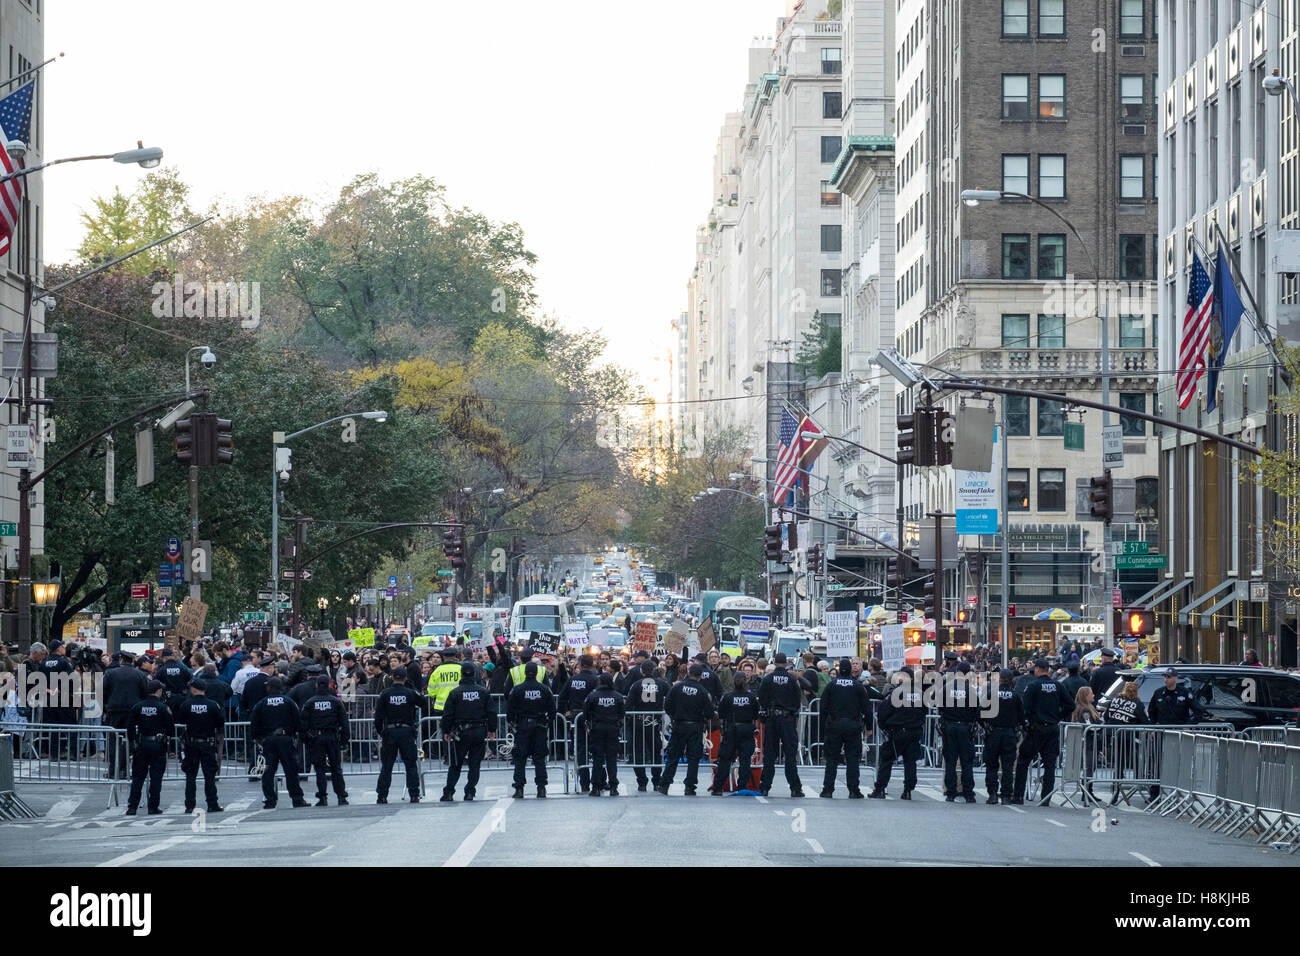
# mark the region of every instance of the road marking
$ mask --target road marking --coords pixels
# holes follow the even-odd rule
[[[64,819],[72,815],[84,800],[85,796],[63,798],[57,801],[46,814],[46,818],[52,820],[57,820]]]
[[[777,809],[778,810],[773,810],[772,812],[777,815],[784,816],[786,811]]]
[[[822,846],[816,839],[810,838],[806,838],[806,841],[810,846],[815,854],[824,854],[824,850]]]
[[[194,834],[186,834],[167,839],[151,846],[115,857],[99,864],[98,867],[118,867],[134,862],[144,857],[182,843],[191,839]]]
[[[1009,806],[1007,808],[1015,812],[1022,814],[1026,813],[1026,811],[1020,807],[1007,805]]]
[[[1144,855],[1135,851],[1129,851],[1132,856],[1152,867],[1159,867],[1162,865]]]
[[[928,786],[917,786],[914,790],[938,802],[945,802],[945,796],[938,790]]]
[[[512,802],[512,798],[502,796],[487,812],[476,827],[464,840],[452,855],[442,866],[447,867],[463,867],[468,866],[485,844],[499,821],[503,820],[505,814]]]
[[[1047,822],[1062,828],[1067,828],[1067,825],[1056,820],[1048,818],[1045,818]]]
[[[334,845],[330,845],[309,855],[314,858],[323,854],[334,848]]]
[[[760,795],[756,798],[760,804],[765,804],[769,803],[768,798]]]

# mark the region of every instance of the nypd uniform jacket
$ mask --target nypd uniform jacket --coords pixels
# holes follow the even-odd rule
[[[156,669],[155,678],[163,684],[167,694],[173,696],[186,694],[190,679],[194,676],[192,671],[182,663],[174,659],[169,659]]]
[[[571,676],[560,696],[557,707],[560,711],[569,714],[583,711],[587,699],[591,692],[596,689],[598,676],[594,671],[587,669],[578,672]]]
[[[1021,698],[1014,691],[1011,685],[1001,685],[996,689],[997,705],[995,713],[992,707],[992,697],[988,696],[988,706],[982,709],[982,715],[988,727],[1000,729],[1016,729],[1026,722]],[[991,694],[986,688],[986,695]],[[983,716],[992,713],[991,717]]]
[[[427,690],[428,696],[434,700],[434,710],[440,712],[445,711],[445,702],[447,697],[460,682],[462,673],[461,663],[457,662],[443,664],[433,671],[429,679]]]
[[[254,707],[250,720],[250,730],[253,737],[258,740],[271,735],[295,735],[300,727],[299,711],[296,704],[285,694],[274,694],[265,698]]]
[[[1129,724],[1142,725],[1149,723],[1148,715],[1140,700],[1129,700],[1122,697],[1117,697],[1108,701],[1103,715],[1105,723],[1125,725]]]
[[[507,717],[512,724],[523,720],[549,720],[555,716],[557,708],[555,696],[547,687],[535,680],[526,680],[511,691],[507,704]]]
[[[583,706],[583,712],[587,721],[591,724],[620,726],[625,712],[625,698],[611,687],[597,687],[589,694]]]
[[[398,725],[405,725],[414,728],[418,723],[420,716],[420,699],[417,693],[404,685],[392,685],[383,690],[376,701],[374,720],[376,730],[382,735],[387,727]]]
[[[350,726],[343,703],[339,697],[326,693],[313,696],[304,703],[300,716],[303,730],[312,736],[334,735],[341,745],[349,744],[350,736]]]
[[[904,680],[898,685],[890,688],[878,710],[877,719],[880,726],[892,732],[907,731],[917,732],[923,727],[926,717],[926,709],[923,705],[922,683],[919,679],[908,680],[904,674]],[[895,702],[900,696],[902,706]]]
[[[1202,709],[1188,686],[1180,683],[1172,691],[1163,686],[1156,690],[1148,706],[1148,714],[1153,724],[1195,724],[1199,719]]]
[[[1096,697],[1100,697],[1108,692],[1118,676],[1119,668],[1115,663],[1104,663],[1093,671],[1089,683]]]
[[[666,699],[671,690],[671,685],[663,678],[654,677],[653,673],[634,669],[624,692],[626,696],[627,710],[659,712],[663,711]]]
[[[706,664],[703,667],[699,682],[709,693],[715,702],[720,700],[723,693],[719,677],[713,669]]]
[[[449,692],[444,703],[442,714],[442,733],[450,733],[463,726],[482,726],[486,730],[495,732],[497,712],[495,704],[487,687],[482,684],[461,682]]]
[[[724,694],[718,705],[718,715],[726,724],[753,724],[757,719],[757,711],[758,707],[756,698],[747,691],[741,692],[731,692]]]
[[[174,731],[174,721],[165,700],[150,696],[140,701],[133,706],[128,717],[126,728],[129,744],[134,748],[142,738],[153,738],[159,735],[170,737]]]
[[[828,683],[821,696],[821,712],[823,720],[844,719],[862,720],[871,713],[871,700],[866,688],[852,677],[836,676]]]
[[[1063,713],[1068,714],[1074,707],[1063,685],[1048,675],[1033,678],[1024,690],[1023,703],[1027,720],[1032,724],[1050,724],[1059,723]]]
[[[773,672],[765,676],[761,682],[758,694],[760,709],[771,715],[778,708],[795,715],[801,708],[803,697],[799,682],[789,674],[784,667],[778,665]]]
[[[979,707],[974,695],[973,682],[967,679],[970,675],[955,671],[945,675],[941,686],[942,696],[938,710],[945,721],[957,723],[977,721],[979,717]]]
[[[665,710],[670,718],[679,723],[702,723],[712,718],[714,714],[713,702],[706,688],[696,680],[689,678],[674,685],[670,691],[665,702]]]
[[[214,737],[224,726],[224,717],[220,706],[203,696],[190,696],[181,703],[176,716],[176,722],[186,725],[186,737],[200,739]]]

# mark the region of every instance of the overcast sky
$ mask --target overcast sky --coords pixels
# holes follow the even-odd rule
[[[375,171],[388,180],[426,173],[446,185],[451,202],[521,225],[529,248],[540,257],[536,271],[543,308],[572,327],[601,328],[610,339],[609,357],[649,379],[671,343],[669,322],[683,309],[695,228],[709,212],[713,149],[724,112],[741,108],[748,46],[755,35],[771,36],[785,0],[694,0],[688,3],[503,0],[487,3],[393,0],[289,2],[285,0],[49,0],[46,5],[46,55],[67,54],[46,70],[46,159],[128,148],[138,139],[163,148],[202,206],[211,199],[298,194],[326,200],[357,172]],[[95,195],[131,189],[142,173],[136,168],[89,162],[49,171],[45,185],[47,262],[63,261],[81,237],[80,213]]]

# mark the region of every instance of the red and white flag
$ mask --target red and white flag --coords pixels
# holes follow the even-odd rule
[[[1185,409],[1195,395],[1197,381],[1206,372],[1205,352],[1209,342],[1214,294],[1214,285],[1195,251],[1188,288],[1187,309],[1183,319],[1178,355],[1178,370],[1175,381],[1179,409]]]

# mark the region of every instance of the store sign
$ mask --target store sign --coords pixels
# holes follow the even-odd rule
[[[1062,622],[1058,625],[1057,633],[1061,635],[1104,635],[1106,626],[1102,623],[1086,622]]]

